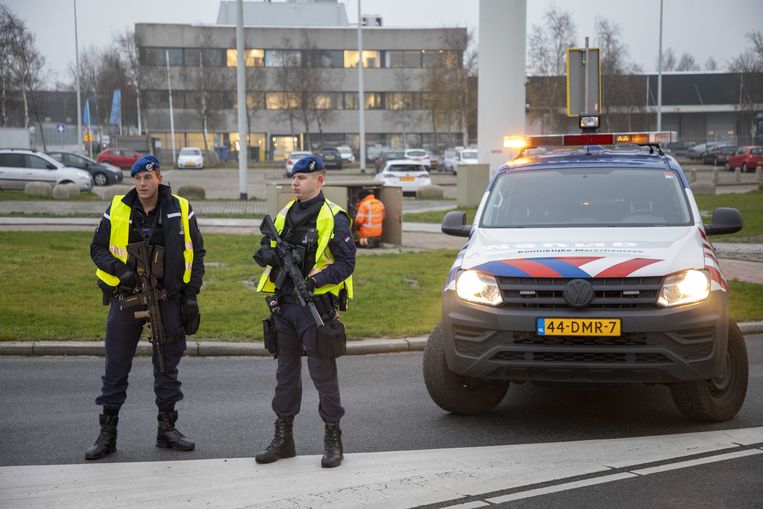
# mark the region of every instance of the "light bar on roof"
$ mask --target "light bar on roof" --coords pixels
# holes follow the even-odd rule
[[[665,144],[677,141],[677,134],[673,131],[659,131],[661,132],[605,133],[563,134],[547,135],[513,136],[504,136],[504,148],[525,148],[549,146],[574,146],[597,145],[636,144]]]

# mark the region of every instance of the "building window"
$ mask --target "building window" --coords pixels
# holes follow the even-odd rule
[[[456,68],[460,66],[460,52],[441,50],[422,50],[422,57],[423,67],[428,68],[446,67],[451,68]]]
[[[376,92],[365,93],[365,110],[378,110],[384,108],[383,103],[383,94]]]
[[[344,100],[344,109],[349,110],[358,110],[358,94],[355,92],[343,92]]]
[[[342,109],[343,105],[342,97],[342,93],[318,93],[313,96],[313,104],[315,109]]]
[[[145,108],[168,108],[169,106],[168,94],[166,90],[144,90],[141,95],[145,102]]]
[[[204,65],[207,65],[211,67],[221,67],[225,66],[225,50],[221,48],[208,48],[203,50],[204,58]]]
[[[169,66],[183,66],[183,48],[159,48],[147,47],[142,49],[142,64],[149,66],[166,66],[166,55],[169,54]]]
[[[265,95],[265,103],[267,109],[298,109],[300,105],[299,97],[296,93],[276,92],[267,92]]]
[[[420,94],[411,92],[397,92],[393,93],[387,92],[385,98],[386,108],[390,110],[414,110],[421,109],[420,104]]]
[[[393,51],[389,50],[385,52],[385,67],[390,68],[421,68],[422,54],[420,50]]]
[[[265,67],[297,67],[301,66],[301,50],[288,50],[274,49],[272,50],[265,50]]]
[[[381,68],[381,52],[376,50],[363,50],[363,68]],[[358,63],[358,54],[357,50],[344,50],[344,68],[350,68],[357,67]]]
[[[260,49],[245,49],[245,67],[264,67],[264,50]],[[237,67],[237,49],[229,49],[226,50],[226,61],[227,67]]]
[[[264,92],[247,92],[246,97],[246,104],[248,109],[265,109],[265,96]]]
[[[305,52],[305,58],[308,66],[318,68],[340,68],[344,67],[344,53],[340,50],[310,50]]]

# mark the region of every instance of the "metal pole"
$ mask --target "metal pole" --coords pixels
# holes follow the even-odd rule
[[[239,190],[240,200],[247,200],[247,135],[248,131],[247,124],[246,99],[245,66],[245,51],[243,21],[243,0],[237,0],[236,40],[237,56],[237,93],[238,109],[237,113],[238,119],[239,143],[238,163],[239,173]]]
[[[137,117],[137,121],[138,135],[142,134],[141,118],[140,95],[138,84],[136,79],[135,86],[136,95]]]
[[[662,48],[663,26],[663,0],[660,0],[660,10],[659,33],[658,77],[657,92],[657,131],[661,131],[662,121]]]
[[[584,113],[588,113],[593,112],[589,108],[589,74],[588,70],[589,54],[589,37],[585,37],[585,48],[583,68],[584,68]]]
[[[78,40],[77,17],[77,9],[76,0],[73,0],[74,5],[75,51],[75,61],[76,69],[75,74],[77,105],[77,143],[78,151],[82,146],[82,111],[81,102],[80,79],[80,69],[78,51]]]
[[[358,86],[359,129],[360,159],[360,167],[361,173],[365,173],[366,167],[365,125],[364,116],[364,90],[363,77],[362,20],[361,0],[358,0]]]
[[[175,141],[174,120],[173,109],[172,94],[170,73],[169,58],[168,50],[165,51],[167,69],[168,83],[169,106],[170,120],[171,137],[172,153],[172,165],[174,165],[176,161],[176,148]]]

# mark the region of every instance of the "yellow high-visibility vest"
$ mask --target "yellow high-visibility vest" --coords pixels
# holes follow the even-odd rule
[[[123,262],[127,262],[127,246],[129,239],[131,208],[122,201],[124,195],[118,195],[113,198],[110,210],[107,216],[110,222],[110,231],[109,250],[113,256]],[[177,195],[173,195],[179,202],[181,213],[181,218],[184,234],[184,247],[183,251],[184,265],[183,282],[187,284],[190,280],[194,254],[193,245],[190,234],[189,213],[189,204],[187,200]],[[110,286],[117,286],[119,282],[119,277],[97,268],[96,276]]]
[[[329,242],[334,236],[334,214],[341,212],[347,214],[343,209],[329,200],[325,200],[316,219],[316,226],[318,238],[318,246],[316,252],[316,262],[308,275],[314,275],[335,261],[327,247]],[[353,294],[352,275],[338,284],[327,284],[314,289],[314,294],[323,294],[330,293],[338,297],[341,289],[346,288],[348,298],[352,298]],[[268,266],[261,277],[257,288],[257,292],[272,293],[276,290],[270,278],[272,267]],[[282,233],[288,211],[296,200],[292,200],[277,214],[274,223],[279,235]],[[275,242],[271,240],[271,246],[275,247]]]

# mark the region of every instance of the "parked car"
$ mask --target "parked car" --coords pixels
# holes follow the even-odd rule
[[[686,156],[689,149],[696,144],[693,142],[683,140],[679,140],[666,146],[666,151],[668,151],[675,156]]]
[[[446,149],[440,158],[440,163],[438,167],[439,171],[451,172],[455,171],[456,160],[456,156],[457,152],[455,149]]]
[[[714,148],[727,144],[723,142],[707,142],[695,145],[687,150],[686,154],[689,159],[700,159],[704,153]]]
[[[455,166],[452,173],[456,174],[458,172],[459,166],[478,164],[478,149],[461,149],[456,151]]]
[[[331,168],[342,169],[343,165],[343,161],[339,151],[335,148],[331,147],[326,147],[318,151],[316,155],[321,158],[323,162],[326,169]]]
[[[738,167],[741,167],[741,172],[754,171],[758,165],[763,165],[763,146],[744,146],[738,148],[734,154],[727,156],[726,169],[729,170],[734,170]]]
[[[108,163],[123,169],[129,170],[132,166],[143,154],[131,149],[125,148],[108,148],[97,155],[97,163]]]
[[[352,150],[349,146],[343,145],[339,145],[337,149],[343,161],[347,163],[355,163],[355,158],[354,154]]]
[[[180,150],[177,161],[177,168],[189,168],[204,169],[204,157],[202,152],[199,148],[193,147],[185,147]]]
[[[379,154],[379,155],[375,161],[375,170],[377,174],[383,169],[386,162],[390,160],[405,159],[404,150],[388,150]]]
[[[374,177],[374,181],[383,182],[385,186],[391,186],[402,187],[402,191],[403,195],[415,195],[417,190],[424,185],[431,185],[431,178],[425,166],[420,161],[402,159],[400,160],[390,160],[385,163],[383,170]]]
[[[737,150],[738,147],[734,146],[725,146],[714,148],[702,155],[702,160],[703,164],[710,164],[717,166],[720,164],[725,164],[729,155],[733,155]]]
[[[431,158],[428,152],[424,149],[406,149],[404,152],[404,159],[407,159],[417,161],[424,165],[427,169],[431,169]]]
[[[103,186],[121,183],[123,180],[123,175],[121,169],[108,163],[101,164],[86,156],[69,152],[54,151],[46,153],[51,157],[65,166],[82,169],[90,173],[96,186]]]
[[[285,167],[285,176],[290,178],[292,169],[295,163],[301,159],[305,157],[312,156],[312,152],[306,151],[295,151],[291,152],[286,160]]]
[[[93,186],[93,179],[90,173],[84,170],[65,166],[46,154],[26,149],[0,149],[0,189],[18,189],[23,190],[28,182],[46,182],[52,184],[72,183],[77,184],[82,191],[90,191]]]
[[[380,145],[375,145],[371,146],[366,146],[366,158],[367,162],[375,162],[380,155],[385,151],[389,150],[389,147],[384,147]]]

